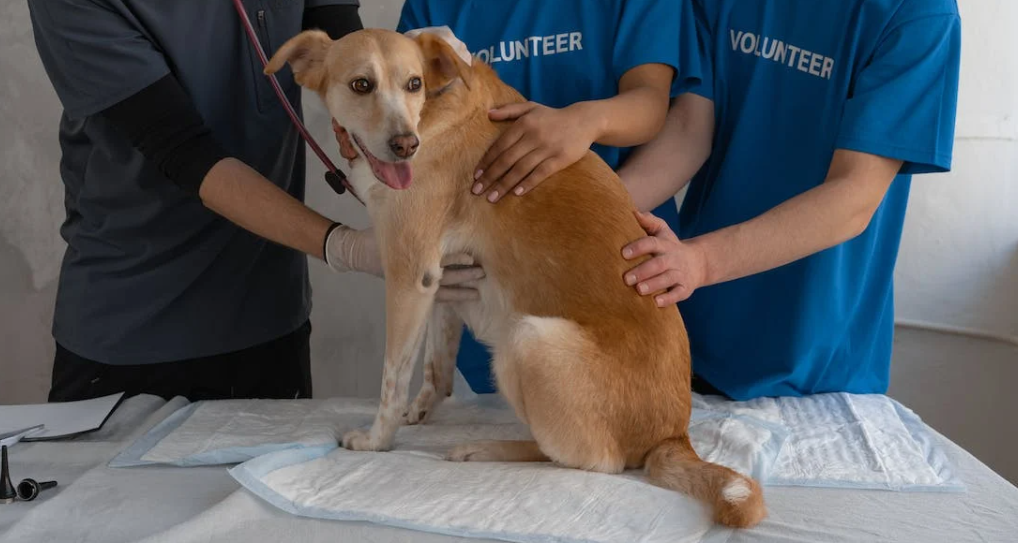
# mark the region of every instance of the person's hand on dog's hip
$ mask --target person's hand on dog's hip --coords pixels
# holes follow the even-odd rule
[[[564,108],[553,108],[532,102],[510,104],[489,111],[489,119],[496,122],[513,121],[512,125],[494,142],[478,163],[472,192],[476,195],[487,194],[486,198],[493,203],[511,193],[520,196],[528,193],[545,180],[578,161],[586,154],[597,137],[596,116],[587,114],[587,104],[581,102]]]
[[[648,236],[634,241],[623,248],[623,257],[629,261],[645,256],[653,257],[627,271],[624,276],[625,284],[635,288],[642,297],[661,292],[655,296],[655,302],[660,307],[666,307],[688,299],[694,291],[707,284],[708,261],[703,249],[694,242],[680,240],[666,222],[650,213],[636,212],[636,218]]]
[[[325,261],[334,272],[353,271],[368,273],[380,278],[384,275],[378,245],[372,228],[356,230],[345,225],[336,224],[327,236],[325,247]],[[476,266],[470,255],[451,255],[442,260],[443,272],[436,297],[436,301],[443,302],[469,301],[480,299],[475,283],[484,277],[484,271],[480,266]]]

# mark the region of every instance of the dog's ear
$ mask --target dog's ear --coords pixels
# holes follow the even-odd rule
[[[272,74],[280,70],[285,63],[289,63],[293,71],[296,82],[300,85],[314,91],[319,91],[324,83],[326,73],[325,56],[328,48],[333,42],[326,32],[318,30],[304,31],[285,42],[272,57],[265,68],[264,73]]]
[[[444,39],[429,32],[424,32],[414,37],[422,51],[425,64],[425,85],[428,90],[436,90],[442,88],[452,81],[458,78],[462,79],[465,85],[469,89],[472,83],[472,72],[469,66]]]

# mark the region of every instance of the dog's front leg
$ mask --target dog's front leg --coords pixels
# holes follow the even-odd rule
[[[386,274],[386,343],[380,406],[370,431],[356,430],[347,433],[343,438],[343,447],[363,451],[383,451],[391,448],[396,432],[403,422],[403,414],[407,409],[409,386],[427,319],[434,303],[434,297],[439,285],[441,270],[437,255],[433,265],[400,262],[398,269],[393,269]]]
[[[407,413],[406,418],[408,424],[423,423],[439,404],[453,392],[453,382],[459,345],[461,340],[464,323],[450,304],[435,304],[428,322],[425,343],[423,384],[415,400]]]

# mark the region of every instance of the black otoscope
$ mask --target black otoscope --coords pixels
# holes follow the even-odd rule
[[[10,480],[7,446],[3,445],[0,454],[0,504],[10,504],[16,500],[25,501],[31,501],[37,498],[41,491],[55,487],[59,484],[55,481],[50,481],[38,482],[29,478],[24,479],[15,487]]]

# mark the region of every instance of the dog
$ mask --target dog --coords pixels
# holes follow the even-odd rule
[[[522,197],[510,197],[494,205],[471,193],[474,168],[488,148],[509,125],[490,121],[486,113],[494,107],[526,101],[483,62],[465,62],[446,41],[427,32],[413,38],[389,30],[363,29],[333,42],[323,31],[307,30],[287,41],[271,58],[265,73],[274,73],[289,64],[298,85],[317,93],[337,123],[346,129],[360,156],[353,162],[349,180],[366,204],[379,244],[385,277],[386,338],[380,406],[370,431],[356,430],[344,435],[342,446],[359,451],[388,451],[401,424],[422,422],[451,391],[456,355],[464,322],[493,353],[492,365],[497,387],[529,430],[535,441],[486,441],[461,444],[448,454],[451,461],[551,461],[561,466],[613,474],[642,467],[650,483],[685,493],[708,504],[718,524],[742,528],[754,526],[768,514],[759,483],[728,468],[703,461],[692,448],[687,431],[691,408],[690,351],[683,321],[676,306],[661,308],[623,283],[623,274],[634,265],[620,255],[623,245],[645,235],[635,216],[636,208],[615,172],[592,151]],[[434,304],[445,256],[466,253],[486,271],[477,285],[481,300],[454,304]],[[423,340],[426,382],[408,409],[409,381]]]

